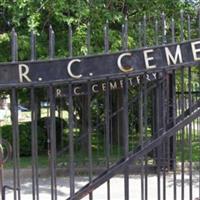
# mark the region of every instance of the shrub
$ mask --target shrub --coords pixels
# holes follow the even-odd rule
[[[20,150],[20,156],[31,156],[31,149],[32,145],[31,143],[32,139],[31,126],[31,122],[25,122],[19,124],[19,130]],[[37,132],[38,136],[38,154],[43,154],[47,152],[48,145],[47,140],[48,142],[48,136],[47,132],[48,126],[48,122],[49,118],[42,118],[38,120]],[[8,141],[13,147],[13,143],[12,126],[10,125],[6,125],[1,128],[2,133],[2,137]],[[61,128],[60,123],[62,119],[64,122],[64,125],[66,125],[66,123],[63,119],[56,118],[56,133],[57,149],[59,149],[60,145],[60,138]]]

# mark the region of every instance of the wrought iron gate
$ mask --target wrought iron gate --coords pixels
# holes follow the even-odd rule
[[[200,30],[196,22],[200,22],[200,14],[191,20],[189,15],[186,22],[181,11],[180,27],[180,36],[175,37],[175,26],[173,18],[168,26],[164,14],[162,14],[161,25],[155,20],[154,40],[157,47],[149,48],[144,48],[134,51],[128,51],[128,27],[127,18],[122,28],[122,52],[114,54],[108,53],[109,49],[108,24],[104,27],[105,51],[103,55],[77,58],[70,58],[66,60],[54,60],[55,37],[51,26],[49,32],[49,56],[51,60],[45,62],[35,61],[36,49],[35,35],[31,33],[31,62],[17,62],[17,35],[14,29],[12,32],[12,63],[2,64],[0,73],[2,77],[0,84],[1,92],[10,98],[11,114],[6,123],[2,121],[1,133],[3,140],[7,139],[11,143],[12,151],[12,157],[5,163],[1,163],[0,185],[1,187],[2,199],[12,199],[17,200],[30,198],[35,199],[98,199],[139,199],[143,200],[152,199],[191,199],[199,198],[200,191],[200,73],[198,60],[199,56],[199,40],[191,40],[191,36],[197,37]],[[143,23],[139,23],[138,38],[139,46],[147,46],[147,28],[146,17],[144,17]],[[19,97],[22,93],[26,95],[28,109],[19,108]],[[146,62],[142,62],[140,54],[147,50],[152,50],[156,53],[154,58],[147,55]],[[169,54],[168,66],[164,64],[163,52],[166,47],[176,55]],[[89,67],[84,71],[71,66],[75,63]],[[8,156],[11,151],[9,143],[5,143],[4,151],[0,155],[0,159],[7,148]],[[72,45],[71,40],[72,34],[70,26],[69,31],[69,51],[72,52]],[[130,52],[139,57],[137,62],[133,60],[125,60],[131,56]],[[151,62],[156,59],[161,64],[155,68]],[[64,78],[62,67],[68,72],[69,77]],[[90,34],[88,30],[87,37],[87,45],[89,49]],[[119,70],[108,68],[112,66],[118,65]],[[178,52],[179,46],[184,57],[182,58]],[[139,65],[131,67],[131,63]],[[192,52],[195,59],[191,60]],[[127,64],[122,67],[122,62]]]

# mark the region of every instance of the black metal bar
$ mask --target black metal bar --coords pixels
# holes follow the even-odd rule
[[[33,200],[39,200],[39,190],[38,173],[38,144],[37,139],[38,141],[37,123],[37,107],[36,109],[37,103],[36,105],[35,89],[33,88],[31,88],[31,133],[32,155],[32,188]]]
[[[182,200],[186,199],[184,197],[184,189],[185,191],[184,187],[185,183],[184,178],[185,180],[184,171],[185,166],[184,163],[185,158],[184,153],[184,147],[185,143],[184,140],[185,132],[184,128],[182,128],[181,133],[181,196]],[[181,70],[181,96],[180,105],[181,113],[185,112],[184,111],[184,92],[183,94],[184,88],[184,70]]]
[[[189,136],[189,199],[192,200],[193,198],[193,193],[192,189],[193,191],[192,185],[193,187],[192,179],[193,181],[192,174],[193,176],[192,169],[192,125],[190,122],[188,129],[189,127],[189,134],[188,132]],[[191,113],[192,99],[191,88],[192,90],[192,76],[191,67],[188,67],[188,93],[189,97],[188,101],[190,113]],[[191,24],[190,15],[188,15],[188,40],[192,39],[191,38]]]
[[[160,125],[160,114],[159,114],[161,110],[161,105],[160,107],[161,102],[160,97],[161,87],[158,81],[156,82],[157,86],[155,90],[156,100],[156,114],[157,112],[156,119],[156,137],[157,137],[161,136],[159,135]],[[161,146],[159,145],[157,148],[157,159],[156,157],[157,165],[157,199],[159,200],[161,199],[161,195],[160,186],[161,188],[160,174],[161,162],[160,164],[161,158],[161,153],[160,155],[161,150]]]
[[[31,61],[34,61],[36,58],[36,35],[32,30],[30,39],[31,49]]]
[[[170,166],[173,171],[173,192],[174,200],[177,200],[177,185],[176,168],[176,136],[173,136],[171,140],[172,140],[171,144],[170,145],[170,155],[171,153],[171,147],[172,149],[172,153],[171,160],[172,158],[170,165],[173,165],[171,166]],[[173,70],[171,75],[171,79],[170,79],[172,83],[171,82],[171,86],[172,92],[171,90],[172,98],[172,111],[171,115],[172,119],[172,125],[173,127],[176,123],[176,118],[177,112],[176,114],[177,109],[176,102],[176,72],[177,71]],[[172,43],[175,43],[176,40],[175,35],[175,26],[174,19],[172,16],[171,23],[171,31]]]
[[[169,77],[166,71],[163,71],[163,78],[164,80],[162,84],[161,102],[162,106],[161,110],[162,112],[161,116],[162,122],[161,121],[163,133],[164,132],[166,131],[166,125],[168,114],[168,107],[167,107],[168,102],[167,101],[168,97],[167,93],[168,95],[167,83],[167,77]],[[164,155],[161,155],[162,159],[162,163],[163,179],[163,200],[166,200],[166,176],[167,158],[168,145],[169,141],[167,139],[162,145],[162,154]],[[164,45],[167,41],[166,34],[166,18],[164,13],[162,13],[162,42]]]
[[[126,14],[125,19],[125,50],[128,50],[128,19]]]
[[[19,136],[18,117],[18,110],[17,95],[16,88],[12,88],[11,91],[11,119],[12,123],[13,141],[13,177],[14,199],[16,199],[20,200],[21,196],[20,194],[20,190],[19,190],[17,195],[17,188],[20,188],[20,175],[19,154]],[[12,62],[16,62],[18,59],[18,49],[17,32],[16,34],[14,27],[12,30],[11,54],[12,56]]]
[[[12,39],[11,44],[11,48],[12,62],[18,61],[18,49],[17,36],[17,32],[16,34],[14,27],[12,30],[11,37],[11,41]]]
[[[175,43],[176,40],[175,35],[175,28],[174,19],[172,16],[171,23],[171,30],[172,36],[171,34],[172,38],[172,43]]]
[[[164,12],[163,11],[161,18],[162,16],[162,43],[165,44],[167,43],[166,32],[166,17]]]
[[[176,136],[173,136],[173,151],[172,160],[173,164],[172,162],[173,167],[172,165],[173,173],[173,190],[174,200],[177,200],[177,185],[176,168]],[[176,102],[176,74],[175,70],[173,70],[172,75],[172,113],[173,111],[172,116],[172,125],[174,126],[176,123],[176,113],[177,109]]]
[[[165,71],[163,72],[164,80],[164,81],[162,85],[162,95],[161,99],[162,97],[161,103],[162,101],[162,123],[161,121],[162,125],[162,131],[164,132],[166,131],[166,127],[167,111],[167,98],[166,100],[167,96],[166,93],[168,92],[167,89],[167,82],[166,84],[167,80],[166,79],[167,75]],[[167,146],[168,141],[167,140],[163,142],[162,147],[163,152],[161,153],[163,153],[162,158],[162,165],[163,169],[162,167],[163,173],[163,200],[166,200],[166,169],[167,165],[166,162],[167,158],[166,153],[168,152],[166,152],[167,150],[166,149],[168,145]]]
[[[138,37],[139,47],[142,47],[142,26],[141,22],[139,22],[138,27]]]
[[[51,25],[49,28],[49,59],[53,59],[55,56],[55,34]]]
[[[52,200],[56,200],[57,198],[57,191],[56,174],[56,129],[55,112],[55,100],[54,89],[50,84],[49,88],[50,108],[50,162],[51,180],[51,198]]]
[[[191,21],[190,16],[189,14],[187,18],[188,32],[188,40],[191,40]]]
[[[184,140],[185,132],[184,128],[182,128],[181,133],[181,200],[184,200],[185,198],[184,192],[185,188],[184,189],[185,184],[185,180],[184,167],[185,166],[184,163],[185,156],[184,155],[184,142],[185,144]],[[181,71],[181,95],[180,108],[182,114],[184,111],[184,69],[182,66]],[[184,13],[182,9],[180,13],[181,23],[181,41],[184,41]]]
[[[89,165],[89,182],[91,182],[93,177],[93,168],[92,151],[92,123],[91,119],[92,121],[91,112],[91,83],[92,82],[88,81],[87,86],[88,93],[87,100],[87,105],[88,103],[87,107],[88,111],[87,110],[88,120],[88,131],[87,129],[88,135],[88,149]],[[89,195],[89,199],[92,200],[93,198],[93,196],[91,192]]]
[[[192,175],[193,177],[192,168],[193,164],[192,163],[192,125],[190,122],[189,127],[189,199],[192,200],[193,198],[192,188],[193,184],[192,182],[193,180]],[[190,112],[191,110],[190,111],[192,104],[191,85],[192,79],[191,67],[189,67],[188,70],[188,85],[189,99],[188,101],[189,107]]]
[[[128,50],[128,20],[126,15],[125,20],[125,21],[123,25],[122,26],[122,49],[124,50]]]
[[[138,124],[139,122],[139,126],[140,142],[141,148],[143,148],[143,142],[144,144],[143,139],[144,134],[143,131],[143,84],[144,83],[140,84],[139,89],[139,99],[138,97],[139,103],[139,120]],[[144,172],[143,159],[142,157],[140,161],[141,163],[141,200],[144,200]]]
[[[39,189],[38,172],[38,144],[37,139],[38,141],[37,123],[37,114],[38,116],[37,109],[36,105],[37,106],[35,94],[35,90],[32,86],[30,93],[31,91],[31,128],[32,140],[31,138],[32,144],[32,184],[33,200],[39,200]],[[36,35],[32,30],[30,39],[31,49],[31,60],[34,61],[35,61],[36,57]]]
[[[107,21],[104,27],[104,52],[107,53],[109,52],[109,26],[108,21]]]
[[[147,95],[147,81],[148,80],[144,79],[144,87],[143,92],[144,96],[143,94],[144,101],[143,99],[144,103],[143,107],[144,125],[143,132],[144,136],[143,137],[144,141],[146,141],[148,136],[147,135],[147,126],[148,114],[147,116],[148,112],[148,108]],[[145,186],[145,190],[144,194],[145,200],[148,200],[148,174],[147,170],[148,166],[147,167],[148,161],[147,155],[145,155],[144,159],[145,161],[144,172],[145,184],[144,182]]]
[[[110,94],[109,79],[107,79],[106,84],[105,101],[105,128],[106,134],[105,132],[106,136],[106,166],[108,170],[110,166]],[[107,200],[110,200],[110,180],[108,180],[107,183]]]
[[[129,132],[129,126],[128,109],[128,80],[127,76],[124,80],[123,99],[123,140],[124,156],[125,158],[128,154],[129,150],[129,138],[128,140]],[[127,200],[129,200],[129,166],[126,166],[125,170],[124,168],[124,189],[125,195],[124,199]]]
[[[72,36],[73,32],[72,34],[72,29],[71,24],[69,24],[68,29],[68,45],[69,57],[72,57],[73,55],[73,45]]]
[[[147,22],[146,15],[144,15],[143,20],[143,46],[146,47],[147,45]]]
[[[180,23],[181,27],[180,28],[181,30],[180,31],[181,41],[184,41],[184,12],[182,9],[180,12],[180,21],[181,19]]]
[[[68,95],[69,111],[69,165],[70,181],[70,196],[72,196],[74,195],[75,187],[75,177],[74,162],[74,140],[73,136],[74,132],[73,130],[74,126],[73,109],[73,98],[71,94],[72,94],[72,85],[70,82],[68,85],[68,89],[69,97]]]
[[[87,26],[87,31],[86,42],[87,50],[87,54],[88,56],[91,52],[91,30],[90,23],[88,23]]]
[[[17,188],[20,188],[20,173],[19,152],[19,135],[18,118],[18,108],[17,97],[17,93],[15,88],[12,88],[11,95],[11,117],[12,123],[13,141],[13,180],[14,178],[13,182],[14,186],[13,185],[14,191],[14,199],[16,199],[20,200],[21,198],[20,192],[19,190],[17,195]]]
[[[155,44],[158,45],[159,44],[158,35],[159,37],[158,30],[158,20],[156,18],[155,23]]]

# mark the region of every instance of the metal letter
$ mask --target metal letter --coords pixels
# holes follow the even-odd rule
[[[82,61],[79,59],[75,59],[71,60],[68,64],[67,69],[69,75],[73,78],[78,79],[82,77],[82,74],[76,75],[72,73],[71,68],[72,64],[76,63],[76,62],[80,63]]]
[[[148,57],[149,52],[150,53],[153,53],[155,51],[152,49],[148,49],[150,50],[146,50],[143,52],[144,56],[145,63],[146,67],[146,69],[149,69],[156,68],[156,65],[151,65],[150,66],[149,61],[154,60],[154,57]]]
[[[191,45],[193,55],[194,61],[199,61],[200,60],[200,56],[197,55],[197,53],[200,53],[200,48],[196,48],[196,45],[200,45],[200,41],[196,41],[198,42],[192,42]]]
[[[169,50],[169,48],[167,47],[165,47],[165,51],[166,55],[167,63],[169,66],[171,64],[171,60],[173,64],[176,64],[178,60],[179,57],[179,62],[182,63],[183,61],[181,52],[180,45],[177,45],[175,54],[174,58],[173,56]]]
[[[121,64],[122,58],[124,58],[126,56],[131,56],[131,53],[124,53],[122,54],[118,57],[117,64],[119,68],[121,71],[126,73],[129,72],[133,71],[133,69],[134,68],[130,67],[125,66],[127,67],[122,66],[122,62]]]
[[[81,88],[79,87],[75,87],[74,90],[74,94],[77,95],[81,95],[81,91],[80,93]]]
[[[31,79],[26,75],[29,73],[29,69],[28,65],[24,64],[19,64],[19,81],[21,82],[25,82],[23,80],[24,78],[27,82],[31,82]]]

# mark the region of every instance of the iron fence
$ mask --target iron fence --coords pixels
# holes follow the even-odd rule
[[[76,80],[66,80],[51,82],[40,82],[0,85],[1,93],[9,95],[11,115],[7,122],[2,125],[2,137],[7,139],[12,144],[12,161],[4,165],[10,175],[0,177],[2,181],[2,199],[11,199],[18,200],[27,198],[27,187],[31,188],[28,192],[32,199],[80,199],[85,197],[89,199],[98,199],[96,192],[98,187],[104,187],[100,199],[139,199],[143,200],[152,199],[193,199],[200,196],[200,175],[200,126],[199,118],[200,92],[198,86],[192,87],[193,82],[199,84],[200,76],[198,62],[195,66],[185,66],[119,75],[109,75],[105,77],[91,78]],[[199,14],[192,19],[188,15],[186,22],[181,10],[180,27],[180,37],[176,37],[175,24],[173,18],[167,22],[163,13],[160,20],[155,20],[154,44],[165,44],[170,42],[190,40],[192,36],[196,37],[200,29],[194,19],[200,20]],[[148,38],[147,29],[147,18],[144,17],[143,22],[139,23],[138,38],[139,47],[146,46],[154,42]],[[49,32],[49,60],[55,59],[55,36],[51,26]],[[122,29],[122,51],[128,51],[128,20],[126,18]],[[12,62],[17,62],[18,56],[17,33],[13,29],[12,34]],[[19,100],[22,94],[26,95],[28,111],[20,114],[18,110]],[[31,61],[36,62],[36,36],[32,32],[31,37]],[[104,28],[104,37],[105,53],[109,55],[108,23]],[[120,175],[123,179],[122,188],[115,188],[113,180]],[[69,53],[72,57],[72,33],[71,26],[69,26]],[[23,179],[24,171],[23,167],[30,168],[31,179]],[[48,196],[44,196],[43,176],[46,176]],[[87,46],[89,52],[90,46],[90,33],[87,32]],[[61,178],[62,176],[65,188],[61,189],[63,185]],[[42,108],[40,102],[46,102]],[[79,183],[84,180],[85,186]],[[113,194],[118,190],[117,197]],[[156,178],[151,182],[152,177]],[[151,22],[150,27],[154,26]]]

